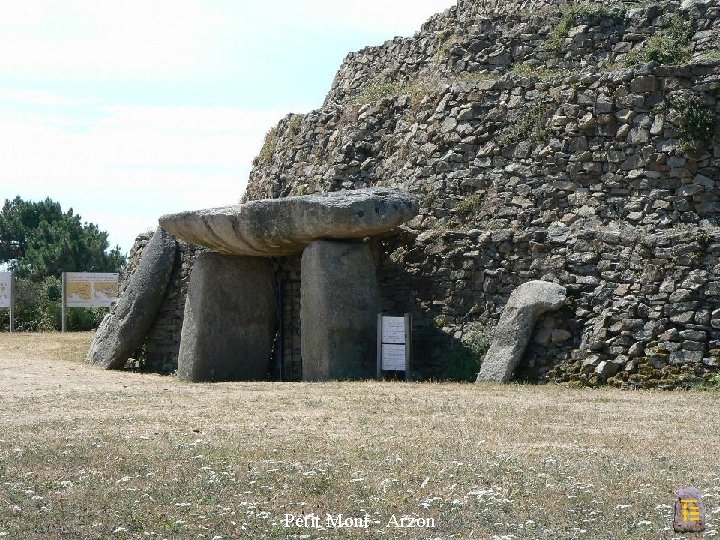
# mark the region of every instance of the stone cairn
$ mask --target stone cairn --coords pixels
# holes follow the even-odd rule
[[[371,189],[346,192],[255,201],[239,205],[163,216],[140,261],[114,310],[104,320],[89,351],[89,362],[108,369],[121,368],[144,341],[168,285],[175,255],[175,238],[210,249],[196,256],[187,291],[178,360],[178,377],[192,381],[262,380],[268,378],[277,319],[272,258],[302,253],[302,320],[303,380],[370,378],[373,374],[376,342],[376,316],[380,309],[380,296],[373,254],[365,238],[390,233],[417,214],[419,204],[415,198],[395,190]]]
[[[650,3],[610,0],[571,3],[560,0],[459,0],[456,6],[429,19],[416,34],[348,54],[321,107],[304,115],[287,115],[270,132],[249,176],[247,201],[376,187],[397,188],[418,198],[420,211],[393,236],[375,236],[381,311],[413,314],[413,366],[425,379],[444,379],[467,358],[462,354],[500,324],[513,291],[534,280],[563,285],[567,297],[561,308],[541,314],[514,376],[531,381],[638,388],[684,388],[716,378],[720,372],[720,7],[717,0],[660,0]],[[151,361],[176,369],[186,292],[196,249],[178,239],[175,264],[166,296],[144,346]],[[281,259],[289,275],[300,276],[301,256],[299,252]],[[498,348],[493,345],[483,371],[489,370]]]
[[[289,115],[272,129],[249,177],[247,199],[278,197],[372,186],[400,187],[421,201],[419,215],[404,226],[403,234],[382,241],[379,275],[383,311],[413,314],[413,366],[427,378],[445,379],[464,357],[458,352],[497,326],[513,290],[534,279],[561,284],[568,292],[563,308],[541,314],[516,376],[530,381],[630,388],[684,388],[717,378],[720,364],[720,7],[717,0],[662,0],[646,3],[613,0],[570,3],[559,0],[459,0],[456,6],[428,20],[416,34],[348,54],[321,107],[304,115]]]

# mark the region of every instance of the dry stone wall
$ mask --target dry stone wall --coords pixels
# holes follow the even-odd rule
[[[414,313],[415,365],[423,377],[446,377],[496,322],[513,288],[535,278],[566,285],[569,299],[564,310],[543,316],[521,369],[521,378],[638,387],[682,387],[716,375],[720,356],[720,204],[720,8],[714,1],[695,1],[642,4],[609,2],[570,7],[551,2],[464,2],[428,22],[417,35],[348,55],[322,108],[303,116],[290,115],[271,131],[251,173],[248,200],[374,186],[400,187],[421,197],[421,213],[396,237],[383,240],[379,254],[383,308],[390,313]]]
[[[136,361],[143,359],[144,364],[143,368],[152,371],[162,373],[173,373],[177,368],[177,364],[184,313],[184,309],[191,269],[195,259],[202,249],[177,240],[177,248],[172,273],[160,308],[141,350],[135,352],[133,357]],[[129,255],[128,265],[120,285],[121,296],[127,287],[130,277],[141,260],[143,252],[153,233],[142,233],[137,237]]]

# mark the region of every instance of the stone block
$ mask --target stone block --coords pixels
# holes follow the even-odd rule
[[[631,83],[631,91],[634,93],[647,93],[656,91],[658,87],[658,83],[656,77],[649,75],[645,75],[636,77]]]
[[[202,253],[197,259],[193,268],[188,288],[178,362],[178,378],[195,382],[204,381],[229,381],[264,380],[268,378],[272,348],[276,330],[276,314],[272,265],[268,259],[253,257],[236,257],[213,253]]]
[[[378,188],[330,193],[257,200],[238,205],[166,215],[160,218],[161,225],[178,237],[190,243],[204,246],[225,254],[243,256],[283,256],[300,253],[307,244],[318,238],[355,239],[389,232],[417,215],[420,203],[414,196],[395,190]]]
[[[352,242],[319,240],[311,243],[303,252],[301,266],[301,338],[303,373],[303,380],[361,379],[374,377],[376,362],[376,321],[380,306],[380,296],[374,260],[369,246],[361,242]]]
[[[159,227],[143,251],[141,259],[121,296],[109,314],[105,316],[96,333],[88,353],[88,362],[107,369],[122,369],[131,355],[142,346],[162,303],[175,261],[176,242],[174,237]]]
[[[493,336],[491,344],[482,363],[476,382],[490,381],[501,382],[508,382],[520,361],[532,334],[538,318],[545,312],[558,309],[564,305],[566,298],[566,288],[558,284],[542,281],[531,281],[523,284],[513,291],[503,311]]]

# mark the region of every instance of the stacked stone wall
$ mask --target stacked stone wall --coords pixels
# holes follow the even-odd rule
[[[518,376],[532,381],[631,387],[685,387],[717,375],[720,353],[720,6],[710,0],[663,1],[652,4],[606,1],[576,5],[549,0],[501,1],[460,0],[457,6],[430,19],[413,38],[400,38],[347,55],[322,108],[304,115],[289,115],[272,130],[252,169],[246,200],[377,186],[398,187],[419,196],[422,212],[396,236],[381,239],[376,249],[384,312],[413,314],[415,369],[424,378],[443,378],[472,370],[476,345],[490,333],[513,289],[532,278],[563,283],[569,296],[565,309],[541,317]],[[168,295],[144,350],[155,370],[175,368],[186,288],[195,249],[181,246]],[[297,275],[297,259],[276,260],[278,277]]]
[[[175,261],[169,283],[164,298],[154,322],[147,336],[142,350],[136,352],[135,359],[144,358],[144,369],[161,373],[173,373],[177,368],[177,364],[187,288],[193,263],[202,249],[177,240],[176,245]],[[120,287],[121,295],[126,288],[130,277],[142,258],[143,252],[153,233],[143,233],[137,237],[129,255],[128,265],[123,277]]]
[[[663,2],[648,6],[606,2],[600,18],[587,8],[568,18],[553,2],[522,3],[494,11],[469,0],[430,21],[412,38],[397,40],[347,56],[323,107],[304,116],[289,115],[273,131],[272,151],[257,158],[246,197],[256,199],[380,185],[403,188],[422,198],[421,214],[396,237],[382,240],[380,274],[385,311],[414,313],[415,365],[424,377],[446,377],[453,354],[494,325],[511,291],[526,280],[543,279],[564,284],[570,293],[566,309],[543,317],[521,370],[523,378],[638,387],[689,385],[716,374],[720,349],[720,230],[718,226],[720,182],[720,9],[713,1]],[[651,46],[651,36],[669,31],[680,22],[690,29],[680,65],[644,62],[628,66],[627,54]],[[565,19],[568,32],[551,47],[554,29]],[[702,121],[709,130],[692,130]]]

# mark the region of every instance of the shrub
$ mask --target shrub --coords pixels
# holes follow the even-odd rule
[[[346,101],[346,104],[353,105],[364,105],[388,97],[395,97],[402,94],[406,86],[401,83],[393,82],[386,82],[373,85],[365,89],[351,97]]]
[[[539,102],[535,102],[527,105],[519,114],[515,121],[501,131],[498,140],[503,144],[514,144],[524,140],[534,142],[538,142],[544,139],[547,135],[547,106],[543,103]]]
[[[32,281],[26,278],[17,278],[15,290],[15,329],[19,331],[61,331],[61,278],[50,276],[39,282]],[[103,318],[108,312],[108,308],[68,308],[66,314],[67,330],[85,331],[97,328]],[[9,310],[1,310],[0,315],[0,328],[9,328]]]
[[[278,138],[277,127],[273,127],[266,134],[263,145],[258,155],[255,159],[253,163],[256,166],[261,164],[265,165],[269,165],[271,162],[277,146]]]
[[[652,61],[662,64],[679,64],[689,59],[691,52],[689,45],[690,40],[694,32],[691,22],[677,13],[673,18],[669,28],[651,37],[642,44],[640,48],[632,51],[626,56],[625,63],[630,66]]]
[[[700,143],[710,141],[714,135],[716,120],[716,114],[713,109],[703,104],[700,98],[691,94],[686,94],[679,97],[668,99],[668,105],[678,113],[678,127],[680,134],[678,145],[678,152],[685,154],[697,150]]]
[[[287,126],[287,133],[293,136],[296,135],[300,132],[301,123],[304,115],[294,114],[288,119]]]
[[[578,22],[582,20],[592,23],[596,23],[602,20],[613,19],[617,21],[623,20],[626,12],[624,8],[620,7],[609,8],[604,6],[588,3],[581,3],[573,6],[563,11],[560,21],[548,38],[546,42],[546,49],[556,53],[559,53],[565,40],[568,36],[570,29]]]
[[[474,194],[466,197],[455,206],[455,210],[462,213],[469,213],[473,211],[481,205],[483,198],[482,194]]]

